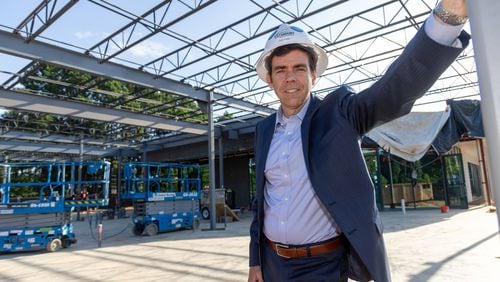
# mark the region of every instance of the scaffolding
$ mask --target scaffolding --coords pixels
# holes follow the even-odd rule
[[[67,248],[76,241],[71,222],[71,212],[76,209],[105,206],[108,204],[110,162],[101,161],[85,162],[44,162],[22,163],[0,163],[0,252],[45,249],[49,251],[56,251],[60,247]]]
[[[159,232],[169,231],[184,228],[189,228],[196,229],[199,225],[200,217],[199,206],[201,181],[199,165],[190,165],[167,163],[155,163],[133,162],[123,164],[123,170],[122,189],[120,197],[123,199],[132,199],[134,207],[134,214],[132,218],[134,226],[133,230],[134,234],[139,235],[145,234],[150,236],[155,235]]]

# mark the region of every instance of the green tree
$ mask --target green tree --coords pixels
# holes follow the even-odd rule
[[[30,78],[22,81],[23,88],[18,90],[60,99],[67,99],[107,107],[161,116],[171,119],[180,119],[192,122],[207,123],[207,116],[201,112],[198,106],[193,100],[176,96],[169,93],[144,88],[114,80],[108,80],[98,79],[88,74],[80,72],[47,65],[43,65],[34,72]],[[50,134],[55,133],[118,140],[134,140],[139,141],[167,133],[168,131],[149,128],[140,128],[113,123],[96,122],[90,119],[84,119],[48,114],[9,111],[2,114],[2,122],[17,128]]]
[[[228,112],[229,111],[224,111],[223,115],[219,116],[216,118],[216,122],[220,122],[225,120],[229,120],[235,117],[234,116],[233,114]]]

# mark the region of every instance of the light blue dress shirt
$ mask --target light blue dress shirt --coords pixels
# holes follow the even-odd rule
[[[310,102],[310,98],[308,98],[303,108],[295,115],[286,118],[280,108],[277,113],[275,129],[266,162],[265,173],[266,181],[264,191],[264,233],[266,237],[273,241],[285,244],[303,244],[319,242],[338,236],[341,232],[333,219],[323,206],[315,193],[309,178],[305,164],[301,136],[301,124]],[[464,26],[452,26],[441,23],[431,14],[427,20],[424,27],[427,35],[436,42],[449,46],[459,47],[460,42],[457,38]]]
[[[310,102],[310,96],[299,113],[288,118],[283,115],[281,108],[278,110],[275,130],[266,163],[265,172],[266,179],[264,199],[265,214],[264,219],[264,233],[270,240],[287,244],[302,244],[321,241],[337,236],[336,224],[317,197],[308,176],[303,153],[300,127]]]

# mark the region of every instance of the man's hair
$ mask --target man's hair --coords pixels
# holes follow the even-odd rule
[[[274,49],[271,53],[265,60],[265,66],[269,74],[272,70],[272,61],[273,57],[278,56],[283,56],[289,53],[294,50],[300,50],[306,53],[308,57],[309,64],[309,68],[310,68],[312,72],[316,71],[316,65],[318,60],[318,56],[314,50],[310,47],[305,46],[298,44],[290,44],[281,46]]]

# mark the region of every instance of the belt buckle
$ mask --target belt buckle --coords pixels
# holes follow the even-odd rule
[[[279,248],[288,249],[289,249],[289,246],[287,245],[276,243],[275,242],[276,247],[276,251],[277,255],[286,259],[290,259],[291,257],[281,254],[279,250],[281,249]]]

